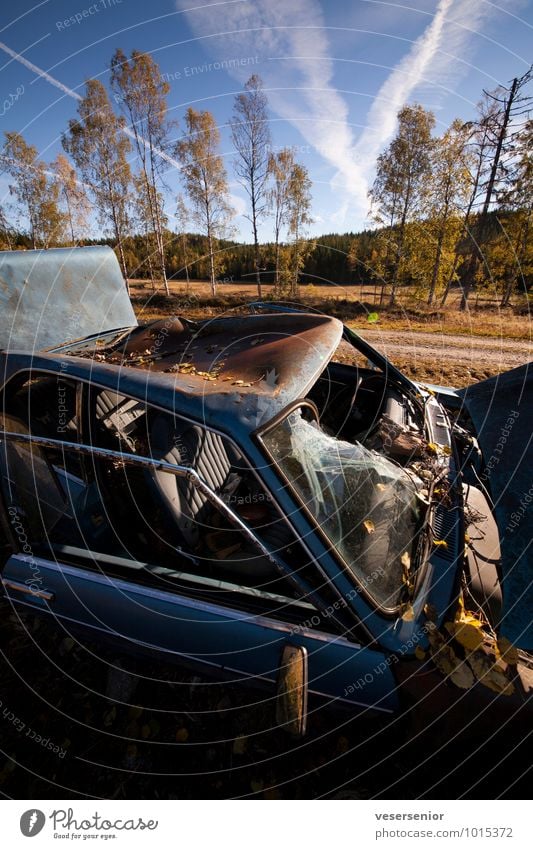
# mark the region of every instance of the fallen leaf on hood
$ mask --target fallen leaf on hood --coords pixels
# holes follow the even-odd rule
[[[439,671],[451,681],[455,685],[461,689],[468,689],[474,684],[475,680],[472,671],[465,662],[458,658],[453,649],[446,641],[442,633],[435,627],[428,629],[428,635],[432,660]]]

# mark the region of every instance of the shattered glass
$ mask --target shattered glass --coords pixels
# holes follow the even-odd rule
[[[358,581],[383,608],[392,609],[398,606],[402,597],[405,578],[404,564],[411,561],[418,523],[416,500],[417,483],[414,477],[391,461],[359,444],[341,441],[323,432],[317,421],[307,421],[301,408],[292,412],[281,422],[263,436],[265,445],[282,472]],[[307,418],[310,409],[305,408]]]

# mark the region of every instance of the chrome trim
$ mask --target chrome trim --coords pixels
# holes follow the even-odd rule
[[[37,590],[30,585],[17,582],[6,578],[2,578],[2,583],[4,588],[31,595],[34,597],[42,599],[49,602],[55,600],[55,594],[44,590]]]
[[[181,606],[219,615],[236,621],[251,622],[262,627],[285,633],[293,637],[300,635],[322,642],[336,643],[357,651],[365,647],[339,635],[334,635],[314,629],[281,622],[262,615],[251,615],[236,609],[201,600],[193,599],[175,592],[159,590],[132,581],[128,581],[90,571],[81,567],[69,566],[42,558],[15,554],[7,561],[6,568],[13,562],[39,564],[59,574],[82,578],[91,582],[115,587],[124,592],[136,592],[149,598],[165,601],[172,599],[178,599]],[[141,643],[151,648],[161,648],[155,644]]]
[[[60,441],[44,437],[8,432],[4,432],[0,437],[0,442],[4,439],[9,441],[40,445],[44,447],[53,448],[61,446],[63,450],[68,450],[85,455],[117,460],[125,464],[168,473],[178,477],[183,477],[200,490],[206,497],[232,524],[237,526],[251,544],[261,552],[281,574],[285,576],[285,571],[277,559],[253,533],[238,515],[231,510],[225,501],[213,491],[193,468],[170,463],[139,455],[133,455],[108,449],[67,441]]]

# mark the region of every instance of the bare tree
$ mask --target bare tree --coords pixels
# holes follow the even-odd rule
[[[258,225],[267,208],[267,184],[269,172],[269,152],[271,137],[268,123],[267,102],[261,78],[254,73],[246,83],[244,92],[238,95],[235,100],[233,118],[231,122],[232,138],[237,154],[235,169],[237,175],[248,196],[250,204],[250,214],[246,216],[252,225],[254,248],[254,257],[258,295],[262,298],[261,283],[261,254],[258,233]]]
[[[510,151],[509,144],[511,137],[508,132],[511,122],[528,113],[531,107],[532,97],[523,91],[532,79],[533,69],[531,68],[523,75],[514,79],[509,87],[501,86],[491,92],[484,92],[486,98],[494,107],[491,111],[491,123],[487,125],[492,136],[491,141],[492,152],[488,177],[484,187],[484,196],[482,208],[477,218],[470,256],[463,273],[462,286],[463,291],[460,308],[466,311],[470,292],[476,279],[478,267],[483,261],[482,246],[487,234],[489,219],[489,211],[498,191],[499,185],[505,174],[504,159]]]

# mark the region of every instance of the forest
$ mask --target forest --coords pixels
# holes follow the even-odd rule
[[[169,118],[167,100],[171,85],[150,55],[134,50],[129,58],[119,49],[111,59],[109,90],[100,80],[88,79],[76,113],[61,136],[63,153],[46,163],[18,131],[5,131],[0,158],[0,169],[9,181],[9,196],[0,207],[0,250],[60,247],[106,243],[115,248],[125,280],[146,280],[155,290],[170,294],[169,281],[209,280],[213,296],[221,283],[240,281],[256,284],[259,297],[265,284],[276,298],[299,296],[301,285],[372,285],[380,290],[381,300],[393,305],[407,289],[429,305],[444,304],[450,292],[459,292],[461,309],[466,310],[472,293],[486,293],[504,308],[517,296],[528,296],[533,282],[533,250],[532,229],[533,167],[532,71],[481,95],[472,121],[454,120],[441,136],[435,134],[436,118],[431,111],[416,103],[404,106],[398,113],[396,135],[378,157],[368,199],[371,230],[310,237],[309,228],[313,222],[312,179],[291,148],[274,145],[270,128],[268,99],[259,76],[254,73],[235,99],[229,120],[234,154],[231,167],[246,196],[250,242],[236,241],[228,184],[230,179],[220,149],[220,132],[212,113],[189,107],[179,127]],[[169,223],[165,173],[178,167],[182,185]],[[267,221],[274,236],[265,244],[259,234]]]

